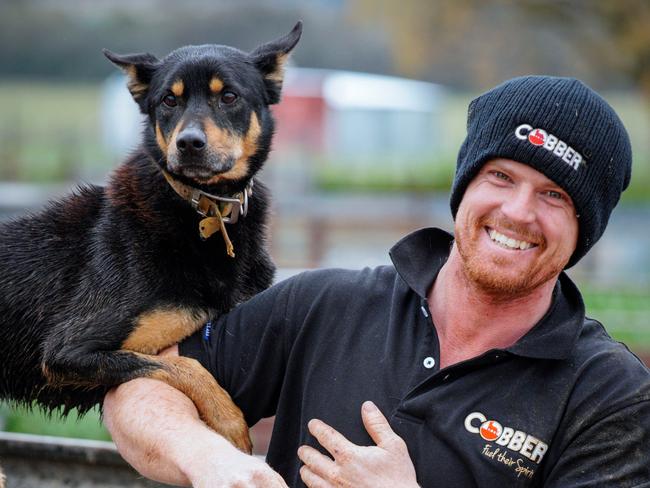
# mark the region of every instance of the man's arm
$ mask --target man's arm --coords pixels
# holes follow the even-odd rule
[[[547,466],[548,473],[543,484],[544,488],[562,488],[592,486],[612,488],[623,487],[650,487],[650,398],[643,394],[636,402],[621,408],[616,407],[608,414],[598,421],[590,425],[582,425],[580,432],[570,440],[557,461]]]
[[[225,439],[207,427],[200,419],[193,403],[179,391],[162,382],[149,379],[135,379],[108,392],[104,404],[104,422],[123,457],[141,474],[154,480],[174,485],[201,487],[287,487],[282,478],[263,462],[238,450]],[[177,355],[177,347],[175,346],[164,353]]]

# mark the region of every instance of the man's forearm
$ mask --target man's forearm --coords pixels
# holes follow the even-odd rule
[[[162,382],[148,379],[137,379],[113,389],[106,397],[104,404],[104,420],[122,456],[143,475],[154,480],[170,484],[200,488],[217,487],[266,488],[287,488],[284,480],[265,463],[238,450],[224,438],[207,427],[200,419],[193,403],[179,391]]]
[[[196,460],[191,457],[200,444],[206,444],[206,449],[219,442],[219,437],[200,421],[197,411],[192,402],[179,391],[159,381],[146,379],[137,379],[113,389],[106,397],[104,405],[104,421],[123,457],[143,475],[154,480],[177,485],[190,486],[190,480],[186,474],[191,468],[191,463]]]

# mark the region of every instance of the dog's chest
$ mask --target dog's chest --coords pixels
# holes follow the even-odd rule
[[[238,299],[242,285],[245,280],[244,271],[252,267],[246,265],[251,258],[250,253],[242,247],[236,250],[237,254],[235,258],[228,257],[220,242],[193,242],[189,245],[174,249],[160,260],[151,271],[150,278],[165,289],[164,296],[182,296],[192,303],[200,303],[211,308],[220,310],[229,309]],[[219,239],[221,235],[217,234],[209,239],[215,241]],[[156,276],[156,270],[161,270],[160,276]]]

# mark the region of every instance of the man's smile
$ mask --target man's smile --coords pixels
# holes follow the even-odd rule
[[[507,249],[514,250],[526,250],[537,246],[537,244],[523,240],[518,240],[507,236],[490,227],[485,227],[487,233],[491,240],[496,243],[500,246]]]

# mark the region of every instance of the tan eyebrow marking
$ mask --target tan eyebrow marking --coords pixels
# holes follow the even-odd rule
[[[171,88],[172,93],[177,97],[179,97],[183,95],[184,87],[184,83],[182,80],[178,80],[173,83],[173,84]]]
[[[210,81],[209,85],[210,91],[214,93],[220,92],[223,88],[224,84],[223,81],[218,78],[214,77]]]

